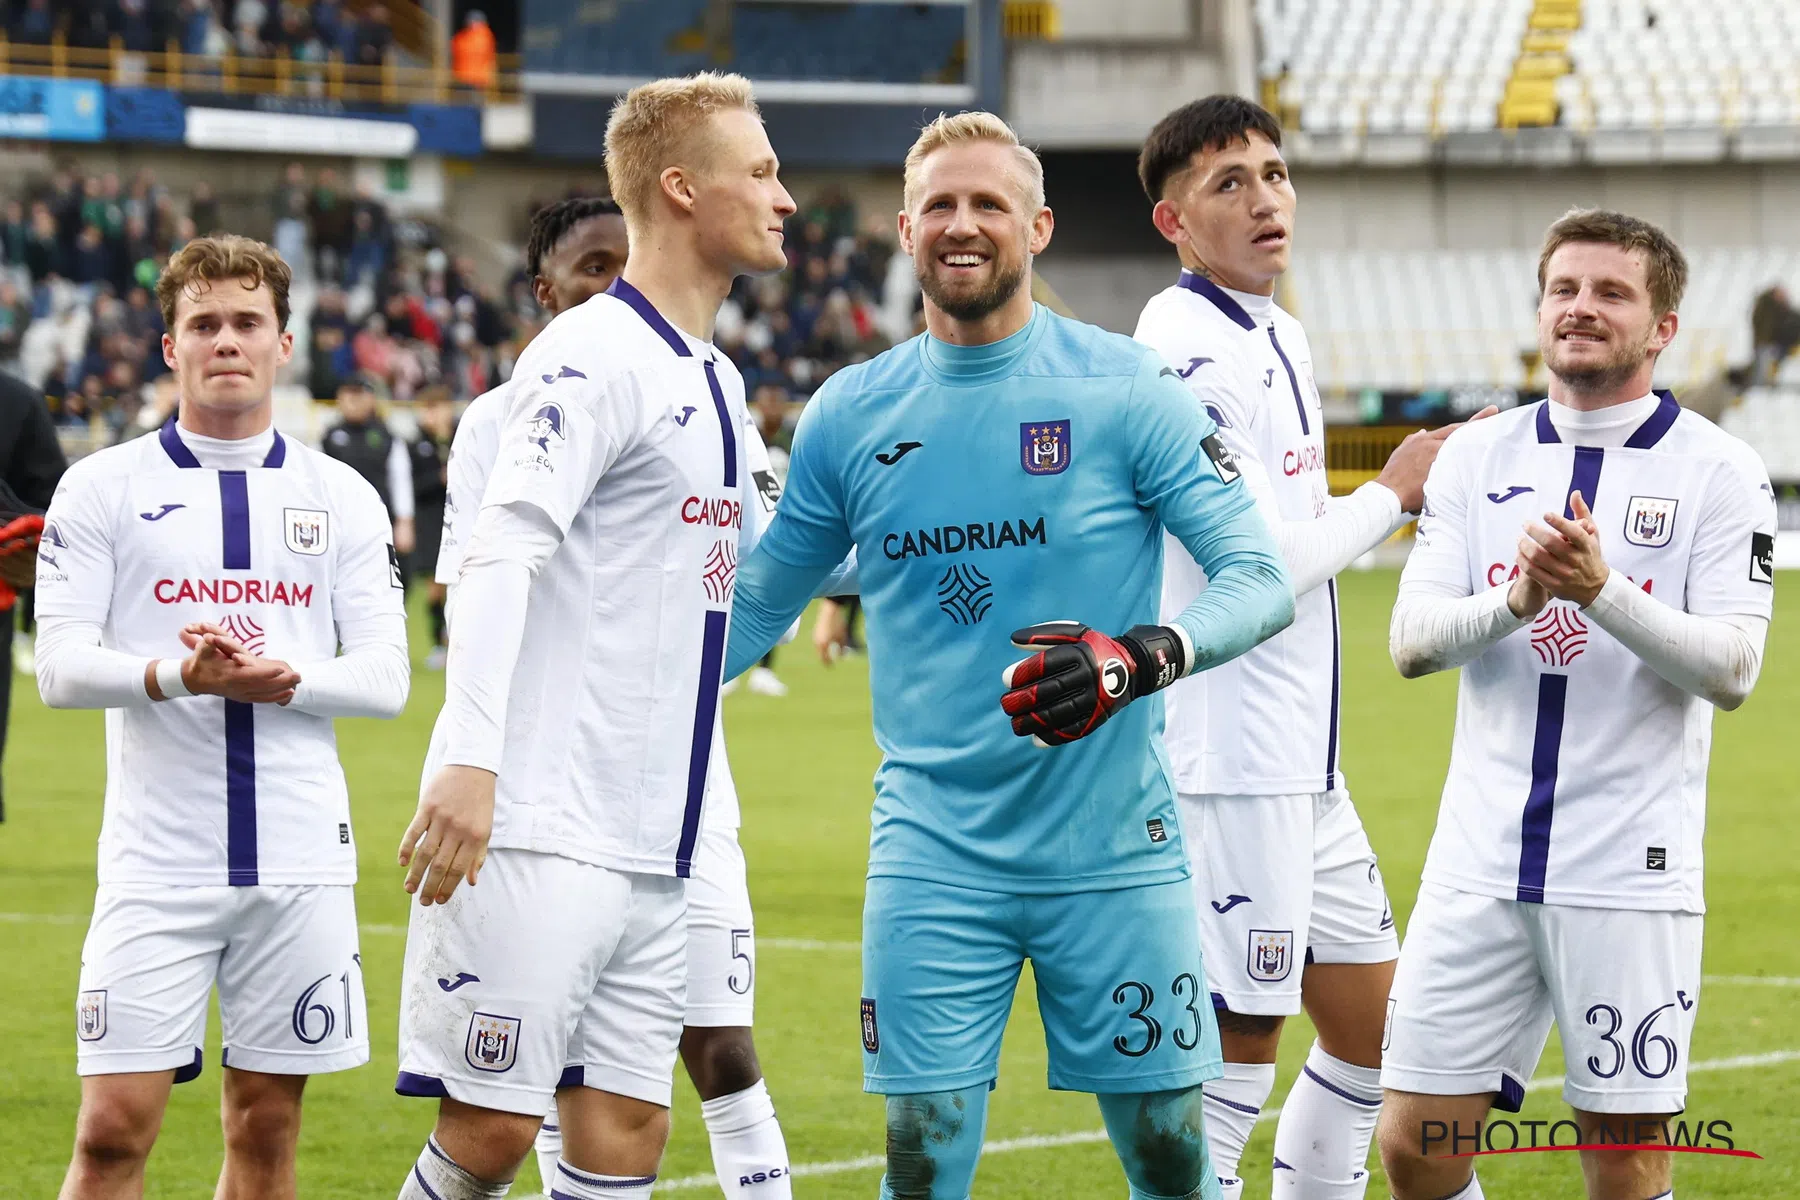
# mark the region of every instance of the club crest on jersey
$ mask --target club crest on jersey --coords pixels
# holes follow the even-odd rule
[[[1022,423],[1020,429],[1022,466],[1027,473],[1033,475],[1051,475],[1064,472],[1072,459],[1071,420],[1064,420]]]
[[[1290,974],[1292,963],[1293,933],[1287,930],[1250,930],[1249,935],[1247,970],[1250,978],[1259,981],[1282,981]]]
[[[521,1023],[519,1018],[491,1014],[478,1011],[472,1014],[466,1045],[466,1060],[474,1069],[486,1072],[498,1073],[510,1070],[515,1063]]]
[[[103,1039],[107,1031],[107,991],[103,989],[81,992],[77,998],[78,1040],[89,1042]]]
[[[288,549],[294,553],[310,556],[324,555],[328,544],[328,513],[323,510],[284,509],[285,542]]]
[[[1665,547],[1671,539],[1677,500],[1655,497],[1633,496],[1630,500],[1624,527],[1625,538],[1628,543],[1647,548]]]

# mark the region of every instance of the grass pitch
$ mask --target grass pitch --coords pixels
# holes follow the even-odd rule
[[[875,749],[870,739],[865,664],[854,658],[826,671],[803,643],[780,651],[779,671],[793,690],[784,700],[737,694],[725,703],[733,765],[741,791],[759,939],[758,1044],[794,1159],[800,1197],[873,1197],[882,1142],[881,1102],[861,1094],[858,1020],[860,907]],[[1746,707],[1715,722],[1708,850],[1707,982],[1692,1057],[1690,1117],[1731,1122],[1736,1143],[1764,1160],[1682,1155],[1675,1166],[1682,1199],[1800,1197],[1800,867],[1792,714],[1800,710],[1800,601],[1784,593],[1758,692]],[[72,1014],[82,938],[91,903],[104,767],[101,714],[45,711],[28,680],[17,680],[7,771],[8,822],[0,828],[1,1011],[0,1152],[5,1197],[54,1197],[67,1161],[78,1096]],[[397,997],[406,909],[393,851],[415,805],[419,766],[442,693],[442,677],[418,670],[408,711],[396,722],[346,721],[339,725],[362,858],[358,899],[374,1050],[369,1067],[312,1081],[300,1154],[300,1194],[308,1200],[392,1197],[430,1127],[434,1105],[395,1096]],[[1386,626],[1397,575],[1374,571],[1344,577],[1344,762],[1402,925],[1411,908],[1449,752],[1454,679],[1400,680],[1386,660]],[[995,1095],[978,1197],[1123,1197],[1125,1188],[1090,1097],[1046,1091],[1042,1039],[1029,986],[1021,986]],[[209,1196],[220,1165],[216,1013],[202,1078],[177,1090],[148,1173],[150,1197]],[[1573,1154],[1484,1159],[1483,1188],[1495,1200],[1534,1200],[1583,1194]],[[678,1079],[674,1135],[657,1190],[709,1194],[710,1159],[694,1093]],[[1262,1124],[1245,1158],[1246,1196],[1267,1197],[1273,1123]],[[1288,1025],[1273,1105],[1284,1096],[1311,1040],[1300,1017]],[[1534,1092],[1521,1119],[1565,1116],[1557,1085],[1547,1082]],[[1554,1040],[1538,1074],[1561,1074]],[[515,1192],[535,1190],[535,1167],[525,1166]],[[1369,1195],[1386,1196],[1377,1162]],[[1790,573],[1777,592],[1800,585]]]

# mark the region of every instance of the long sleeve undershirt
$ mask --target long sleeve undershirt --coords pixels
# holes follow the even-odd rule
[[[1363,555],[1374,549],[1413,518],[1401,511],[1399,497],[1385,485],[1371,481],[1358,487],[1351,495],[1330,499],[1322,516],[1308,521],[1271,520],[1272,532],[1284,560],[1295,595],[1302,596],[1338,575]]]
[[[1699,615],[1680,611],[1652,597],[1614,569],[1594,601],[1581,611],[1644,661],[1663,679],[1728,711],[1742,704],[1758,678],[1768,623],[1766,617],[1746,615]],[[1510,587],[1494,587],[1470,596],[1439,583],[1415,580],[1404,582],[1390,624],[1390,655],[1401,674],[1409,678],[1462,666],[1531,620],[1514,616],[1507,603]],[[1552,402],[1550,416],[1563,437],[1583,445],[1621,446],[1658,402],[1654,395],[1596,412],[1580,412]]]
[[[287,707],[321,716],[395,717],[404,707],[410,687],[410,666],[403,646],[404,620],[398,621],[398,632],[385,620],[370,620],[339,628],[343,652],[326,661],[292,665],[302,679]],[[65,617],[43,617],[39,619],[36,648],[37,680],[43,701],[52,708],[125,708],[153,703],[144,683],[152,659],[101,646],[104,631],[98,622]],[[228,470],[261,466],[276,436],[272,428],[247,439],[222,440],[182,429],[181,438],[205,468]]]

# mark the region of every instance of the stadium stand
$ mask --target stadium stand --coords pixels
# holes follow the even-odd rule
[[[1264,88],[1292,124],[1307,132],[1441,135],[1556,124],[1585,134],[1610,131],[1788,126],[1800,119],[1800,88],[1791,67],[1800,56],[1800,9],[1779,0],[1740,0],[1727,4],[1682,0],[1459,0],[1427,5],[1397,0],[1256,0]]]
[[[1540,384],[1533,371],[1536,254],[1530,250],[1416,251],[1315,250],[1298,254],[1288,282],[1290,302],[1307,327],[1321,387],[1344,389],[1410,389],[1470,386],[1524,388]],[[1800,250],[1699,249],[1690,253],[1691,281],[1683,307],[1681,332],[1659,365],[1658,382],[1671,387],[1695,387],[1752,358],[1750,311],[1755,296],[1775,282],[1800,291]],[[1800,358],[1789,358],[1778,381],[1800,384]]]

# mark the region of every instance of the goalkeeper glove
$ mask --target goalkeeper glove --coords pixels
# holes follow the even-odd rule
[[[1168,686],[1187,673],[1191,658],[1185,634],[1170,626],[1139,625],[1116,637],[1110,637],[1076,621],[1054,621],[1031,626],[1012,633],[1014,646],[1039,652],[1010,666],[1002,675],[1007,690],[1000,702],[1018,736],[1031,736],[1040,746],[1064,745],[1091,733],[1128,702]]]

